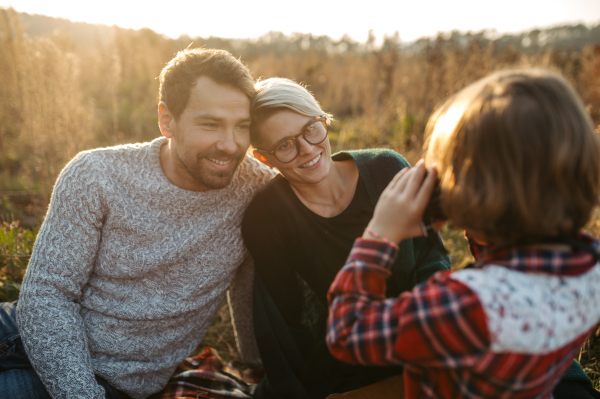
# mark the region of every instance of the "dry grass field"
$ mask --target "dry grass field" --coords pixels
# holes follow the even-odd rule
[[[156,114],[159,72],[176,52],[191,45],[226,48],[247,64],[255,77],[283,76],[306,83],[325,110],[336,116],[330,135],[333,150],[378,147],[393,148],[414,163],[422,152],[424,126],[436,103],[473,81],[499,69],[518,67],[550,68],[564,74],[579,92],[596,124],[600,124],[600,43],[589,44],[582,48],[546,48],[530,53],[474,36],[466,41],[442,35],[415,50],[403,51],[397,36],[386,37],[381,47],[369,42],[354,49],[352,43],[330,48],[311,36],[284,38],[273,35],[257,43],[182,38],[168,39],[147,29],[136,31],[114,28],[111,40],[99,40],[95,46],[78,44],[73,36],[59,30],[47,36],[32,37],[25,35],[15,11],[0,9],[0,161],[0,301],[15,300],[38,229],[43,220],[54,182],[61,169],[77,152],[96,147],[151,140],[159,135]],[[203,342],[214,347],[227,361],[238,361],[228,310],[223,306]],[[600,340],[598,330],[583,347],[579,360],[600,389]],[[445,226],[442,235],[452,257],[453,267],[460,268],[470,261],[467,245],[460,231]],[[595,213],[587,228],[591,232],[600,235],[600,213]],[[280,48],[286,44],[296,50],[286,52]]]

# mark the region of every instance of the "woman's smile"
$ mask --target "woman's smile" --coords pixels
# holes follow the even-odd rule
[[[320,153],[311,160],[299,166],[299,168],[305,169],[310,168],[318,164],[319,162],[322,158],[322,153]]]

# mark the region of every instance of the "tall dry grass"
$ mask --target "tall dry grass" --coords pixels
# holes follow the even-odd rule
[[[0,176],[0,190],[36,192],[37,205],[42,207],[47,203],[53,183],[64,164],[78,152],[94,146],[93,134],[94,110],[90,103],[86,103],[82,90],[75,83],[81,75],[81,61],[77,55],[69,51],[70,38],[58,35],[48,38],[29,39],[24,36],[12,10],[1,10],[0,15],[0,29],[2,33],[0,41],[0,82]]]
[[[56,177],[66,162],[79,151],[100,146],[149,140],[159,135],[156,113],[159,71],[177,51],[189,46],[192,40],[184,37],[176,40],[167,39],[148,29],[134,31],[114,28],[112,40],[99,40],[97,46],[81,47],[68,35],[57,31],[48,37],[30,38],[23,34],[16,13],[11,9],[1,9],[0,17],[0,121],[0,193],[19,191],[34,194],[43,210]],[[475,36],[467,43],[441,35],[418,52],[402,52],[398,36],[387,37],[379,48],[368,42],[361,51],[330,51],[316,39],[298,38],[299,46],[287,53],[276,45],[277,35],[272,36],[269,43],[237,45],[230,50],[247,63],[255,77],[284,76],[307,84],[326,110],[338,117],[331,136],[334,149],[381,146],[394,148],[414,161],[420,154],[424,126],[435,104],[471,82],[497,69],[533,66],[556,69],[565,75],[579,91],[596,123],[600,123],[600,44],[590,45],[583,50],[548,50],[535,54],[520,53],[510,47],[500,49],[493,43],[486,43]],[[230,43],[213,38],[205,40],[199,39],[192,46]],[[27,211],[13,208],[14,217],[21,218]],[[3,218],[10,218],[5,209]]]

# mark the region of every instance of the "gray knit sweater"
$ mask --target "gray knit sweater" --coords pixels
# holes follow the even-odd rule
[[[167,140],[161,138],[148,143],[93,150],[80,153],[63,170],[56,184],[47,216],[41,228],[23,284],[17,311],[17,321],[25,348],[35,369],[53,398],[105,398],[104,389],[95,382],[94,373],[135,398],[145,398],[163,387],[179,362],[190,355],[203,337],[237,272],[236,289],[230,292],[240,350],[247,353],[253,339],[251,320],[251,261],[242,241],[240,227],[243,212],[255,192],[273,176],[273,172],[248,157],[241,163],[230,185],[224,189],[195,192],[181,189],[171,183],[163,173],[159,159],[160,146]]]

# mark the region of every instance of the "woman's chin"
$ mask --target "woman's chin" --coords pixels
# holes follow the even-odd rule
[[[292,184],[296,183],[309,184],[316,184],[320,183],[327,178],[331,170],[328,164],[327,164],[322,157],[316,164],[304,168],[298,167],[294,168],[293,173],[286,173],[282,172],[282,175]]]

